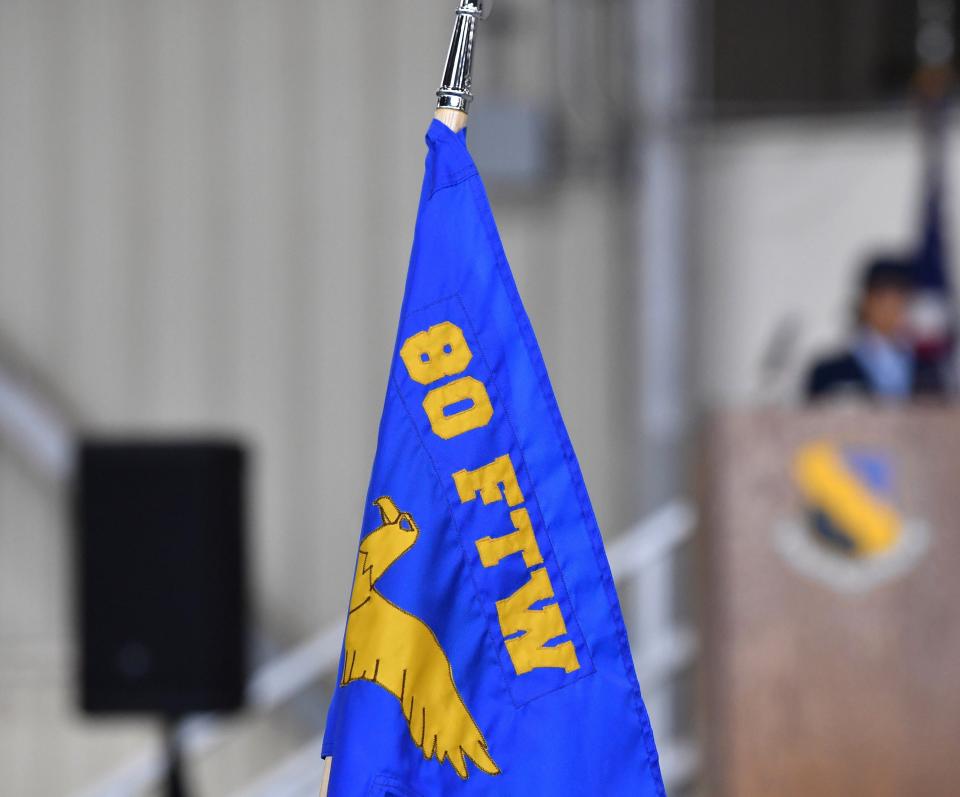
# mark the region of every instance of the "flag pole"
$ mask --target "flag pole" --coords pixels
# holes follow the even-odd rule
[[[441,85],[436,94],[437,102],[434,118],[455,132],[459,132],[466,126],[470,105],[473,99],[472,83],[473,53],[477,21],[488,17],[494,0],[458,0],[455,21],[442,78]],[[320,790],[320,797],[327,797],[334,756],[329,756],[325,762]]]
[[[472,75],[474,42],[477,20],[488,18],[493,0],[458,0],[455,23],[451,39],[441,84],[437,92],[437,108],[434,117],[455,132],[462,130],[466,125],[470,105],[472,101]]]
[[[916,56],[918,65],[914,78],[915,87],[920,100],[921,120],[924,139],[925,176],[928,193],[936,188],[942,177],[945,155],[946,117],[951,93],[957,81],[952,63],[956,44],[954,32],[955,0],[921,0],[918,4],[918,34],[916,38]]]

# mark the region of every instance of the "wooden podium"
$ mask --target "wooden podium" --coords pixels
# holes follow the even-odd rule
[[[960,411],[929,408],[894,410],[847,409],[731,412],[715,417],[708,428],[703,476],[703,622],[706,640],[703,668],[709,757],[708,794],[728,797],[946,797],[960,794]],[[887,473],[889,497],[901,522],[900,542],[888,552],[872,557],[851,556],[816,535],[796,473],[797,458],[806,447],[819,441]]]

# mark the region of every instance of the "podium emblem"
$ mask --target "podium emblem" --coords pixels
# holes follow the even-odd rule
[[[786,561],[796,570],[841,592],[863,592],[908,573],[915,567],[929,547],[931,535],[927,523],[906,516],[898,505],[896,489],[896,462],[886,451],[840,446],[830,441],[818,440],[801,446],[795,454],[791,470],[798,501],[797,515],[779,523],[775,535],[776,546]]]

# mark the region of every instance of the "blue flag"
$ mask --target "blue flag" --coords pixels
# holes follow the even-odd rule
[[[532,329],[517,292],[478,173],[461,135],[434,121],[427,134],[428,154],[412,255],[364,517],[337,686],[325,734],[324,756],[333,756],[330,797],[388,797],[566,795],[664,795],[656,748],[636,677],[620,608],[596,521]]]

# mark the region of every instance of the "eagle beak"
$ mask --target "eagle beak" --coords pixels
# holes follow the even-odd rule
[[[380,511],[383,525],[391,525],[397,523],[401,516],[401,512],[389,497],[384,496],[377,499],[373,502]]]

